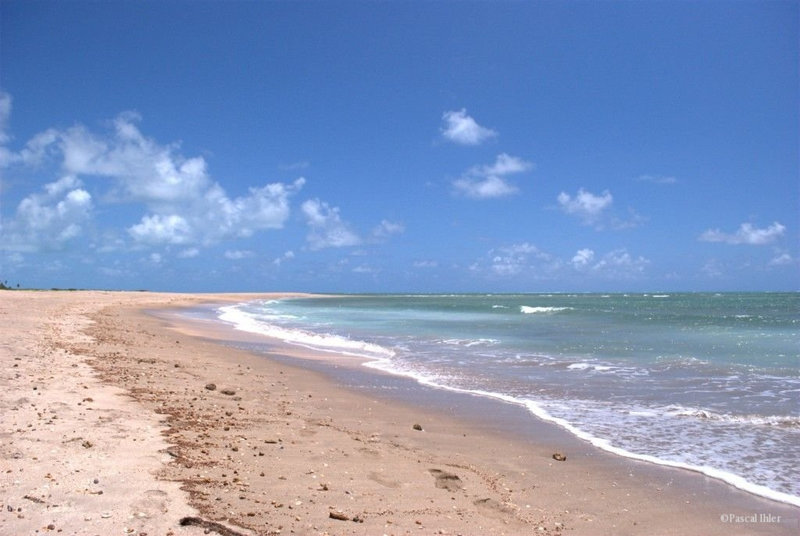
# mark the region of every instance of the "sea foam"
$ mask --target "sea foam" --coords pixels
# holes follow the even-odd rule
[[[524,314],[534,314],[551,313],[563,311],[572,309],[568,307],[549,307],[531,306],[521,305],[520,308],[520,312]]]
[[[298,345],[317,350],[342,353],[368,358],[377,357],[390,357],[394,355],[393,351],[378,345],[333,334],[321,334],[294,328],[287,328],[259,320],[257,316],[243,311],[236,306],[227,306],[219,309],[219,316],[220,320],[233,324],[234,328],[242,331],[259,334],[281,340],[287,343]]]

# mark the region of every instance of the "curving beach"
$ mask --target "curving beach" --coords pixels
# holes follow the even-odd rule
[[[176,308],[285,296],[273,294],[169,294],[95,291],[61,292],[1,291],[0,296],[0,361],[2,368],[0,464],[0,534],[148,535],[213,534],[614,534],[796,534],[800,526],[800,508],[760,498],[701,474],[626,459],[600,450],[545,422],[524,432],[513,429],[517,407],[499,402],[420,386],[413,381],[365,369],[353,360],[330,361],[303,349],[234,330],[221,323],[169,313]],[[247,350],[253,342],[270,347],[267,355]]]

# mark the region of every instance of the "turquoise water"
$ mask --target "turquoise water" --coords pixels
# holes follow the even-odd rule
[[[745,294],[654,294],[392,295],[366,295],[252,302],[220,309],[220,317],[240,328],[326,351],[364,356],[367,366],[412,377],[427,385],[489,396],[527,407],[533,416],[553,422],[603,449],[626,456],[700,471],[757,494],[800,505],[800,293],[749,293]]]

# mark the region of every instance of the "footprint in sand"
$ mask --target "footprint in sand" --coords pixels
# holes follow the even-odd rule
[[[381,457],[380,452],[374,449],[372,449],[364,447],[357,450],[359,452],[366,456],[371,458],[376,459]]]
[[[452,492],[463,489],[463,484],[461,480],[457,475],[438,469],[429,469],[430,474],[435,477],[435,486],[441,489],[445,489]]]
[[[132,503],[131,507],[137,516],[150,518],[153,517],[158,517],[168,512],[168,496],[166,492],[159,490],[148,490],[143,493],[143,497]]]
[[[395,489],[401,487],[401,483],[398,481],[392,480],[388,478],[380,473],[372,471],[368,474],[368,478],[386,487]]]
[[[485,498],[474,501],[473,504],[486,515],[490,517],[503,518],[515,513],[515,509],[511,506],[500,502],[491,498]]]

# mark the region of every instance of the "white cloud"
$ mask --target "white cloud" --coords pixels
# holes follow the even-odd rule
[[[442,117],[445,125],[440,129],[444,138],[455,143],[466,145],[478,145],[485,141],[498,135],[496,131],[479,125],[473,118],[466,113],[466,109],[462,109],[457,111],[448,111],[444,113]]]
[[[495,249],[489,252],[489,270],[494,274],[500,276],[512,276],[524,273],[524,272],[542,274],[546,272],[551,272],[559,266],[560,262],[551,255],[542,251],[534,245],[525,242]]]
[[[273,264],[276,266],[279,266],[284,262],[295,258],[295,254],[292,250],[288,250],[281,256],[273,260]]]
[[[413,263],[413,268],[437,268],[439,264],[436,260],[420,260]]]
[[[55,160],[62,172],[71,177],[97,177],[111,180],[111,188],[101,199],[122,203],[141,203],[145,209],[140,221],[127,228],[128,234],[136,243],[147,245],[210,245],[229,238],[246,237],[265,230],[282,228],[290,213],[289,199],[304,186],[305,180],[300,178],[291,183],[276,183],[250,188],[247,195],[233,199],[210,177],[204,157],[185,157],[179,153],[177,143],[164,145],[142,134],[138,126],[139,115],[129,112],[119,115],[113,122],[113,131],[97,134],[80,125],[63,130],[49,129],[33,137],[20,152],[0,154],[0,165],[19,164],[36,167],[47,160]],[[4,107],[10,107],[10,99],[0,94],[0,122]],[[33,242],[45,238],[29,236]]]
[[[700,235],[699,240],[709,242],[720,242],[735,245],[745,244],[748,245],[763,245],[771,243],[775,241],[783,235],[785,231],[785,226],[775,221],[773,224],[766,228],[759,229],[750,223],[742,223],[739,228],[735,233],[725,233],[717,229],[709,229]]]
[[[160,244],[186,244],[194,241],[192,229],[188,222],[180,215],[173,214],[171,215],[145,215],[139,224],[131,226],[128,231],[131,236],[135,241],[147,244],[155,245]]]
[[[475,199],[483,199],[494,198],[512,195],[518,192],[518,188],[506,180],[507,175],[522,173],[532,168],[533,164],[520,158],[501,153],[492,165],[475,166],[471,168],[460,178],[452,182],[455,192]]]
[[[254,252],[247,250],[228,250],[224,252],[224,257],[231,260],[239,260],[254,257]]]
[[[651,262],[642,256],[634,257],[624,249],[612,250],[597,261],[595,253],[592,249],[585,248],[577,251],[571,262],[574,269],[582,273],[589,273],[613,279],[623,279],[630,278],[642,273]]]
[[[374,268],[367,265],[360,265],[353,268],[352,271],[353,273],[364,274],[377,274],[380,270]]]
[[[458,179],[452,183],[456,191],[468,197],[479,199],[484,199],[508,196],[517,193],[518,189],[500,177],[494,176],[479,180],[467,178]]]
[[[771,259],[768,265],[771,266],[783,266],[791,264],[795,261],[790,254],[784,252],[782,253],[777,253],[775,257]]]
[[[524,242],[490,250],[487,256],[470,266],[471,271],[506,278],[521,278],[545,280],[568,276],[572,270],[585,276],[603,279],[622,280],[635,278],[641,275],[650,264],[649,260],[641,256],[633,256],[624,249],[613,250],[599,258],[593,249],[586,248],[580,249],[567,261],[540,249],[534,245]]]
[[[405,227],[401,223],[393,222],[383,219],[380,224],[373,229],[372,235],[375,239],[382,240],[387,238],[392,235],[402,233],[405,231]]]
[[[642,256],[634,257],[628,253],[625,249],[620,249],[609,252],[595,264],[591,266],[591,270],[604,276],[616,279],[623,279],[637,276],[643,272],[650,263],[650,261]]]
[[[33,194],[23,199],[19,204],[14,218],[0,225],[1,235],[0,248],[8,250],[32,252],[44,250],[61,249],[69,242],[83,234],[84,226],[90,221],[93,205],[91,195],[82,188],[82,183],[74,176],[68,175],[52,183],[45,184],[42,192]]]
[[[572,258],[571,262],[575,268],[581,268],[585,267],[591,263],[594,258],[595,254],[593,250],[589,249],[581,249]]]
[[[477,174],[486,176],[497,175],[501,176],[511,174],[523,172],[529,170],[533,165],[517,157],[510,156],[506,153],[502,153],[497,156],[495,163],[490,166],[483,166],[478,169]]]
[[[593,224],[599,220],[603,212],[610,207],[613,202],[613,196],[606,190],[600,195],[596,195],[581,188],[574,198],[565,192],[561,192],[557,198],[559,204],[562,210],[567,214],[576,216],[580,218],[587,224]]]
[[[352,246],[361,244],[361,239],[340,217],[338,207],[332,207],[318,199],[306,201],[300,206],[310,230],[307,238],[310,248],[314,250],[332,247],[341,247]]]
[[[37,134],[27,142],[18,155],[14,155],[14,160],[29,166],[38,166],[42,164],[46,157],[51,155],[56,152],[55,142],[58,141],[59,132],[55,129],[49,129],[45,131]]]

